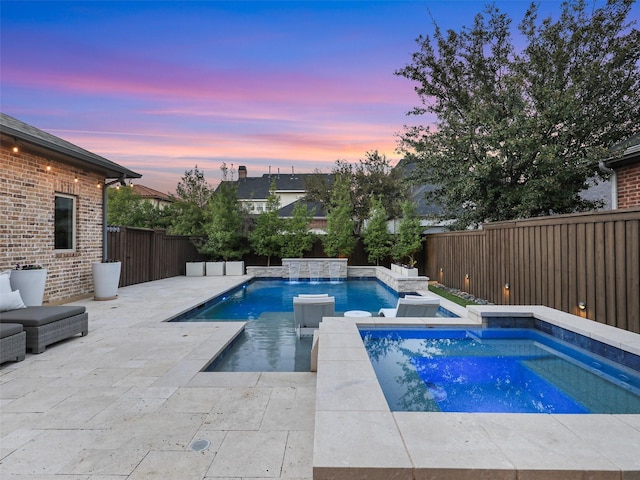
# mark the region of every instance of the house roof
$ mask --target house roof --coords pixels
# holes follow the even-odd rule
[[[433,202],[428,202],[425,195],[436,190],[437,186],[433,184],[422,184],[420,185],[412,185],[409,193],[411,200],[415,203],[417,214],[421,217],[425,217],[438,215],[442,213],[442,206]],[[411,177],[417,167],[414,162],[401,162],[394,168],[402,169],[402,174],[404,178]]]
[[[106,178],[115,178],[119,179],[130,178],[139,178],[143,175],[132,171],[105,158],[88,151],[67,141],[43,131],[3,113],[0,113],[0,131],[2,135],[13,139],[21,149],[50,157],[55,157],[61,161],[82,168],[103,173]]]
[[[250,177],[242,178],[232,182],[237,185],[237,195],[240,200],[257,199],[266,199],[269,195],[269,191],[272,180],[275,180],[276,186],[276,191],[280,193],[289,192],[306,192],[305,181],[318,173],[304,174],[295,174],[264,174],[259,177]],[[324,174],[331,177],[331,174]]]
[[[638,133],[624,141],[617,144],[611,149],[613,156],[605,161],[606,166],[613,169],[618,168],[635,163],[640,162],[640,131]]]
[[[306,204],[308,211],[313,211],[313,218],[326,218],[326,212],[323,206],[320,202],[308,201],[304,199],[300,199],[279,209],[278,213],[280,217],[292,217],[295,206],[302,203]]]
[[[153,199],[169,202],[173,202],[176,199],[172,196],[143,185],[135,184],[133,186],[134,192],[141,196],[142,198],[147,199]]]

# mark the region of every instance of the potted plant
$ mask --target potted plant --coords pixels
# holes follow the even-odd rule
[[[200,244],[198,249],[200,253],[225,262],[221,274],[219,265],[211,265],[216,274],[239,275],[244,274],[244,263],[241,259],[246,250],[243,242],[244,238],[245,216],[237,197],[236,187],[230,182],[226,181],[227,175],[226,165],[222,165],[223,181],[210,199],[206,209],[206,221],[205,226],[206,240]],[[209,275],[210,264],[219,262],[207,262],[207,275]]]
[[[10,278],[10,282],[12,290],[19,290],[23,303],[27,306],[41,306],[43,302],[47,274],[47,270],[40,265],[32,264],[23,265],[17,264],[11,272]]]
[[[117,298],[117,293],[120,279],[121,267],[121,262],[117,260],[109,259],[101,262],[94,262],[92,265],[92,269],[94,288],[94,299],[99,301],[106,300],[111,300]]]

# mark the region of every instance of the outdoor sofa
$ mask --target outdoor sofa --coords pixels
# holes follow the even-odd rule
[[[88,332],[88,314],[84,306],[30,306],[32,307],[21,308],[0,312],[0,324],[20,324],[26,333],[26,349],[34,353],[42,353],[48,345],[69,338],[78,334],[85,336]]]
[[[20,361],[24,360],[26,352],[26,333],[21,324],[9,323],[0,323],[0,364],[9,361]]]

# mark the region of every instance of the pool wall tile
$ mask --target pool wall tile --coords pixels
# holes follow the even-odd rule
[[[547,307],[529,307],[529,311],[521,307],[481,307],[475,306],[469,308],[469,318],[480,318],[483,326],[490,328],[532,328],[550,335],[554,337],[640,372],[640,342],[637,338],[637,334],[554,310]],[[517,312],[506,310],[513,309]]]

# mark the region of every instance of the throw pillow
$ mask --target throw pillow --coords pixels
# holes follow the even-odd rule
[[[8,270],[6,271],[0,272],[0,296],[2,296],[11,292],[12,291],[10,283],[10,271]]]
[[[0,312],[19,309],[22,308],[26,308],[26,306],[23,302],[19,292],[19,290],[13,291],[9,289],[9,293],[5,293],[3,290],[0,296]]]

